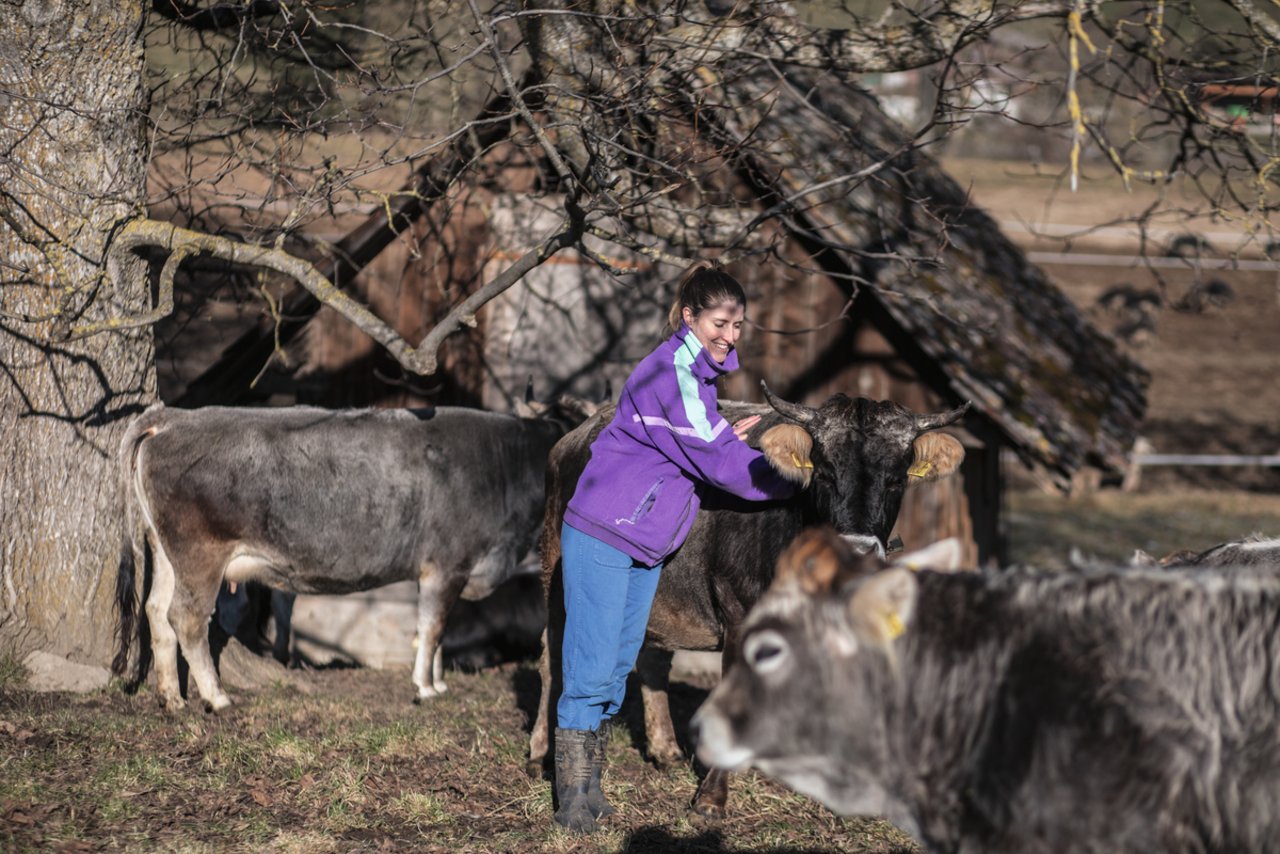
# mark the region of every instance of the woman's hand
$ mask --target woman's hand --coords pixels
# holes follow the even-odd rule
[[[740,420],[733,425],[733,429],[736,436],[741,440],[746,441],[747,434],[751,428],[761,421],[761,417],[757,415],[753,415]]]

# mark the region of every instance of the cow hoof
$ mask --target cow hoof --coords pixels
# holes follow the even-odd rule
[[[418,692],[413,701],[415,705],[420,704],[435,697],[439,696],[440,692],[435,687],[418,688]]]
[[[531,759],[526,762],[525,771],[528,777],[533,780],[540,780],[546,777],[544,761]]]
[[[160,708],[166,712],[175,713],[182,711],[185,707],[185,703],[180,696],[172,697],[168,697],[161,695],[158,700]]]
[[[688,818],[691,824],[701,828],[716,826],[722,823],[726,815],[726,809],[722,806],[711,804],[701,804],[696,801],[691,806]]]
[[[231,706],[231,702],[228,696],[224,694],[220,694],[211,701],[206,703],[205,707],[207,712],[214,713],[222,711]]]
[[[650,761],[659,769],[665,771],[684,765],[686,761],[684,756],[678,749],[673,752],[669,751],[664,751],[660,753],[651,753],[649,756]]]

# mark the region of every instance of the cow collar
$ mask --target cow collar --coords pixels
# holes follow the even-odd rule
[[[688,325],[682,322],[679,329],[673,337],[677,347],[684,347],[692,357],[690,369],[693,374],[704,381],[713,381],[739,367],[739,362],[736,347],[730,350],[723,363],[717,362],[697,338]]]

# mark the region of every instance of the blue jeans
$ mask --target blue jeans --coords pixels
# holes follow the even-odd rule
[[[627,676],[633,668],[645,634],[649,614],[663,564],[648,567],[640,565],[627,554],[564,523],[561,534],[562,571],[566,617],[562,645],[562,689],[557,705],[557,724],[560,728],[594,730],[617,712],[624,698]]]

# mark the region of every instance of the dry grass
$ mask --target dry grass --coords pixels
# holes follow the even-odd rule
[[[566,835],[552,824],[551,783],[525,775],[526,724],[535,676],[528,665],[509,665],[477,674],[453,673],[450,694],[417,708],[402,673],[330,669],[306,676],[316,690],[305,695],[283,685],[239,698],[229,713],[215,717],[191,710],[173,717],[160,711],[147,691],[132,697],[113,691],[87,696],[8,693],[0,700],[0,850],[18,852],[55,850],[348,852],[353,851],[445,851],[506,852],[652,851],[903,852],[914,850],[909,840],[885,822],[838,818],[819,805],[753,773],[737,777],[731,796],[732,817],[717,827],[692,823],[685,808],[697,782],[691,766],[659,772],[640,757],[638,717],[615,733],[606,788],[620,815],[602,832],[586,839]],[[705,693],[705,688],[677,684],[678,713],[687,715]]]

